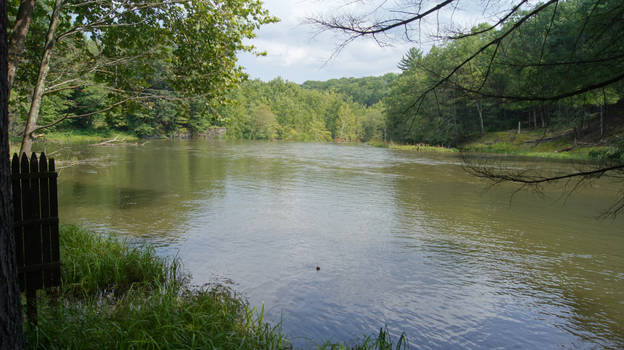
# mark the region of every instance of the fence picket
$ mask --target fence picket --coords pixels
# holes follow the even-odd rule
[[[16,254],[18,270],[22,270],[25,264],[24,261],[23,232],[23,228],[21,224],[23,219],[22,214],[22,193],[20,177],[20,161],[18,156],[15,152],[12,159],[12,165],[11,169],[12,179],[12,188],[14,208],[14,238],[16,245]],[[24,290],[25,286],[24,274],[20,273],[18,277],[20,290]]]
[[[32,199],[30,183],[27,179],[27,177],[30,173],[28,157],[24,152],[21,157],[21,170],[20,174],[22,179],[21,183],[22,187],[21,195],[22,209],[22,229],[25,254],[25,265],[31,265],[35,264],[34,256],[31,252],[31,249],[34,244],[28,223],[32,218]],[[24,271],[25,289],[28,290],[34,282],[32,279],[33,276],[25,269]]]
[[[57,174],[55,171],[55,163],[54,158],[50,158],[48,170],[51,174],[48,178],[49,190],[49,203],[50,217],[54,218],[55,222],[50,227],[51,253],[51,260],[54,262],[60,263],[59,247],[60,241],[59,243],[58,204],[57,181]],[[50,283],[55,286],[60,286],[60,265],[51,271],[50,278]]]
[[[29,248],[29,255],[32,255],[32,261],[34,265],[42,266],[42,248],[41,225],[40,198],[39,163],[36,154],[33,153],[30,160],[30,186],[32,206],[31,205],[32,213],[30,217],[31,221],[28,227],[28,233],[32,238],[28,241],[32,244]],[[32,276],[31,280],[34,284],[28,287],[29,288],[39,289],[43,288],[43,276],[42,269],[37,269],[31,272]]]
[[[48,162],[44,153],[42,153],[39,160],[39,173],[45,177],[39,177],[40,195],[41,228],[42,242],[42,262],[44,265],[49,267],[43,270],[43,281],[44,287],[52,286],[51,279],[51,270],[48,265],[52,263],[51,256],[51,245],[50,228],[52,224],[50,221],[49,189],[48,172]]]

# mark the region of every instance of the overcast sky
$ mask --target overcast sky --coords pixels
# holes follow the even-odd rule
[[[497,13],[500,9],[492,8],[489,0],[469,0],[456,2],[458,7],[445,9],[430,17],[418,26],[420,34],[410,34],[418,43],[409,43],[403,40],[389,40],[393,45],[381,47],[374,40],[363,38],[352,42],[338,54],[334,55],[336,49],[345,37],[335,32],[318,32],[318,28],[306,23],[306,18],[343,13],[370,13],[379,3],[393,9],[400,8],[403,3],[405,11],[413,11],[413,1],[399,0],[380,1],[324,0],[264,0],[264,6],[271,14],[280,18],[281,22],[263,26],[258,32],[257,38],[251,41],[259,50],[268,52],[266,57],[259,57],[246,53],[239,54],[240,63],[252,79],[258,78],[267,81],[279,76],[287,80],[299,83],[309,80],[326,80],[334,78],[348,77],[378,76],[390,72],[398,72],[397,63],[411,46],[420,46],[426,53],[432,44],[429,35],[450,29],[457,30],[464,30],[475,25],[479,22],[492,20],[490,16]],[[424,0],[425,9],[436,3]],[[501,0],[496,3],[503,4],[510,0]],[[365,4],[372,4],[370,10]]]
[[[287,80],[301,83],[307,80],[327,80],[332,78],[373,76],[382,75],[389,72],[398,72],[397,63],[411,45],[399,42],[391,47],[381,47],[372,40],[362,39],[351,43],[336,56],[331,58],[340,40],[336,33],[318,33],[318,29],[304,22],[306,17],[327,13],[336,7],[329,2],[316,0],[264,0],[264,6],[271,14],[280,18],[281,22],[263,26],[258,32],[258,37],[251,42],[259,49],[268,52],[266,57],[258,57],[245,53],[239,55],[240,63],[252,79],[257,78],[267,81],[280,76]]]

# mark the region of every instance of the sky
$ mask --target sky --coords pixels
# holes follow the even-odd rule
[[[383,10],[414,11],[414,1],[406,0],[264,0],[264,6],[272,15],[282,19],[279,23],[264,25],[257,33],[257,38],[247,42],[253,44],[261,51],[266,51],[268,56],[260,57],[247,53],[239,53],[239,61],[251,78],[268,81],[278,77],[298,83],[308,80],[326,80],[334,78],[349,77],[377,76],[392,72],[399,72],[397,65],[405,53],[412,47],[418,46],[426,53],[433,44],[431,36],[448,31],[466,30],[480,22],[487,21],[492,22],[504,7],[515,0],[501,0],[493,3],[488,0],[459,0],[453,3],[457,7],[447,7],[424,20],[409,34],[412,41],[400,40],[404,33],[387,41],[390,45],[381,46],[371,38],[361,38],[354,41],[337,53],[336,49],[346,38],[335,31],[320,32],[318,28],[306,22],[306,18],[348,13],[357,14],[378,14]],[[430,8],[438,3],[435,1],[423,0],[423,8]],[[397,12],[385,12],[395,16]]]
[[[307,80],[326,80],[334,78],[347,77],[378,76],[391,72],[398,72],[397,64],[401,58],[413,44],[397,42],[391,46],[380,47],[373,39],[360,39],[351,43],[338,54],[333,55],[344,37],[329,32],[319,33],[317,28],[304,22],[307,17],[328,13],[335,9],[335,2],[318,0],[264,0],[264,6],[273,15],[281,19],[280,23],[264,25],[257,33],[257,37],[251,41],[259,50],[268,52],[266,57],[260,57],[247,53],[239,54],[239,62],[252,79],[271,80],[279,76],[286,80],[301,83]]]

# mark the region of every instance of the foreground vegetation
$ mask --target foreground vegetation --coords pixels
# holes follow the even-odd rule
[[[105,238],[73,226],[63,226],[61,234],[62,284],[59,298],[48,295],[39,295],[39,327],[25,325],[28,347],[34,349],[80,349],[187,348],[206,349],[210,348],[229,349],[282,349],[288,347],[288,343],[277,326],[271,326],[242,299],[226,286],[191,287],[188,276],[183,273],[177,260],[168,260],[158,257],[151,247],[136,248],[112,238]]]
[[[38,299],[38,326],[25,323],[27,347],[33,349],[277,349],[293,348],[278,325],[271,325],[263,320],[263,309],[258,312],[249,306],[245,300],[228,287],[221,285],[192,286],[188,274],[183,272],[178,259],[170,260],[157,256],[151,246],[136,247],[111,237],[105,237],[74,226],[62,225],[61,231],[62,286],[58,290],[47,293],[41,292]],[[406,348],[407,344],[406,336],[399,337],[395,348],[387,330],[381,329],[379,335],[366,337],[357,345],[326,343],[318,347],[325,349],[374,349],[385,350]]]

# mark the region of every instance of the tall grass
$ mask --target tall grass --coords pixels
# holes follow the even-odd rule
[[[102,237],[73,226],[61,226],[62,286],[57,296],[41,293],[38,306],[39,322],[37,326],[26,324],[27,347],[34,349],[283,349],[290,346],[278,327],[271,326],[263,321],[263,309],[259,314],[230,289],[223,286],[207,286],[200,288],[190,286],[188,276],[182,273],[179,264],[176,260],[171,261],[158,257],[150,247],[137,249],[115,239]]]
[[[354,345],[349,345],[337,343],[326,343],[318,347],[322,350],[405,350],[409,349],[409,345],[407,337],[405,333],[402,333],[398,339],[396,345],[393,344],[393,340],[387,328],[381,328],[379,332],[376,336],[369,336],[365,338],[360,342]]]
[[[107,237],[95,234],[75,226],[62,225],[60,239],[61,253],[63,290],[65,294],[82,295],[96,295],[102,293],[113,293],[120,296],[131,288],[137,289],[153,289],[168,283],[183,283],[185,275],[180,273],[179,263],[176,259],[169,261],[157,256],[152,246],[146,246],[139,248],[134,248],[124,242],[111,237]]]

